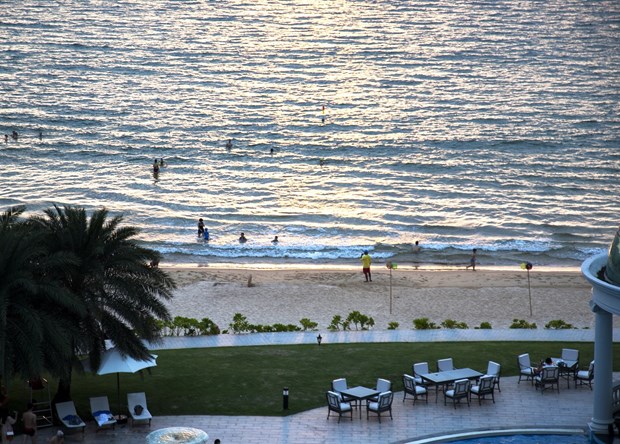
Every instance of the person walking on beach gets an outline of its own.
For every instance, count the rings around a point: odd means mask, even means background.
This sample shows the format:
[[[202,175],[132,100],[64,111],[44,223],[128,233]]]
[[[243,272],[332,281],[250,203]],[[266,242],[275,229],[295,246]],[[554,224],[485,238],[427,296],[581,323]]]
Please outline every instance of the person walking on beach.
[[[198,226],[198,231],[197,236],[200,237],[204,236],[205,228],[205,226],[202,218],[199,218],[197,228]]]
[[[472,253],[472,255],[470,259],[470,265],[467,266],[466,269],[470,268],[471,266],[473,271],[476,271],[475,266],[476,268],[477,256],[476,258],[477,253],[477,249],[475,248],[473,248]]]
[[[363,269],[363,273],[365,277],[365,282],[372,282],[370,268],[371,262],[371,258],[367,251],[364,251],[361,256],[360,261],[361,259]]]

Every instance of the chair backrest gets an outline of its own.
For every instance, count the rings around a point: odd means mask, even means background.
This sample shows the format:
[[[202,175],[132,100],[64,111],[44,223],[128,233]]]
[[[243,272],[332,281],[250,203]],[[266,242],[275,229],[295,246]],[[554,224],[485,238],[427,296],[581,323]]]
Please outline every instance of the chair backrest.
[[[518,358],[518,363],[520,370],[526,369],[527,368],[531,368],[531,364],[530,357],[528,353],[524,353],[526,354],[519,355]]]
[[[421,362],[419,363],[415,363],[413,366],[413,370],[414,376],[418,376],[422,374],[426,374],[430,373],[429,367],[427,362]]]
[[[389,408],[391,406],[393,399],[393,394],[390,390],[386,392],[381,392],[378,398],[378,403],[379,409]]]
[[[593,360],[592,362],[591,360],[588,370],[589,379],[593,379],[594,373],[594,365],[595,361]]]
[[[391,390],[391,382],[385,379],[379,378],[378,377],[376,386],[376,390],[380,392],[386,392]]]
[[[500,376],[501,366],[500,364],[493,361],[489,361],[488,364],[487,373],[485,374],[493,376],[498,377]]]
[[[100,397],[92,397],[90,398],[90,402],[91,412],[110,411],[109,403],[108,400],[107,396],[102,396]]]
[[[470,382],[468,379],[463,379],[455,381],[454,392],[454,396],[463,395],[463,394],[467,394],[469,390]]]
[[[479,390],[481,393],[494,391],[493,390],[494,386],[494,381],[495,377],[490,375],[488,375],[480,378],[479,386]]]
[[[578,361],[579,357],[579,351],[575,349],[562,349],[562,354],[561,359],[563,360]]]
[[[144,392],[138,392],[134,393],[128,393],[127,395],[128,407],[130,411],[134,411],[135,406],[139,405],[143,407],[144,410],[147,410],[147,405],[146,396]]]
[[[550,381],[548,382],[557,381],[559,378],[559,368],[556,366],[546,366],[548,367],[543,367],[541,376],[541,380],[544,381]]]
[[[340,392],[348,389],[346,378],[340,378],[332,381],[332,390],[336,392]]]
[[[453,362],[452,358],[444,358],[446,359],[441,359],[437,361],[437,368],[439,372],[446,371],[450,371],[454,369]]]
[[[336,410],[340,410],[340,399],[337,393],[331,391],[327,391],[329,392],[326,392],[327,401],[330,408],[332,408]]]
[[[406,392],[410,393],[414,393],[415,391],[415,379],[411,376],[407,374],[404,374],[402,380],[403,378],[403,385],[405,389]]]
[[[66,416],[73,415],[77,415],[74,403],[73,401],[66,401],[68,402],[64,402],[58,403],[56,404],[56,408],[58,415],[59,418],[65,418]]]

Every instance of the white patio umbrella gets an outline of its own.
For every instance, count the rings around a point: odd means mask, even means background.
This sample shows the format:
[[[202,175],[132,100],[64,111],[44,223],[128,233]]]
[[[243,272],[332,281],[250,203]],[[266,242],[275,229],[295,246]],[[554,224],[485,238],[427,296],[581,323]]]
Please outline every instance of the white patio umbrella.
[[[115,347],[106,350],[102,358],[101,364],[97,372],[98,375],[117,373],[117,379],[118,413],[120,415],[120,409],[121,405],[120,396],[120,373],[134,373],[143,369],[153,367],[157,365],[156,360],[158,355],[152,355],[148,360],[137,360],[123,354]]]

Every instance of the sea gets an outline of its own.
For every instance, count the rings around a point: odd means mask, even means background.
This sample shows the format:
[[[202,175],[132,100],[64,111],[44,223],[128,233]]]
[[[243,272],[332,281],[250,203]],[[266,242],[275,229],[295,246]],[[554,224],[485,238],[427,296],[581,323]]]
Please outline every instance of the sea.
[[[180,264],[358,265],[361,252],[368,249],[376,265],[388,261],[404,266],[457,267],[468,264],[472,249],[477,247],[479,267],[518,267],[526,261],[540,267],[578,267],[585,258],[606,251],[620,223],[620,3],[615,0],[168,0],[3,0],[0,18],[0,210],[26,204],[28,216],[58,204],[108,210],[111,215],[123,215],[125,224],[140,227],[139,243],[163,253],[165,262]],[[208,243],[196,236],[198,218],[203,218],[211,237]],[[164,158],[165,166],[154,174],[153,161]],[[249,242],[237,242],[242,231]]]

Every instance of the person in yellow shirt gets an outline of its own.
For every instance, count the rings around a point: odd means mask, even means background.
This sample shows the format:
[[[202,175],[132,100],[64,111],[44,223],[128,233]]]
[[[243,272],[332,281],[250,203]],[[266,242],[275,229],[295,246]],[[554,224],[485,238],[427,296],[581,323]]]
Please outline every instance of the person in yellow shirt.
[[[363,251],[365,252],[362,254],[360,259],[362,263],[363,271],[366,281],[367,282],[372,282],[370,268],[371,262],[371,258],[367,251]]]

